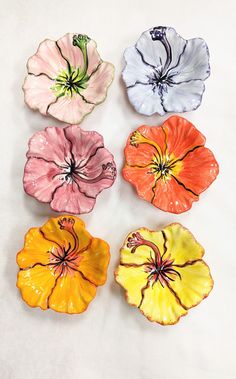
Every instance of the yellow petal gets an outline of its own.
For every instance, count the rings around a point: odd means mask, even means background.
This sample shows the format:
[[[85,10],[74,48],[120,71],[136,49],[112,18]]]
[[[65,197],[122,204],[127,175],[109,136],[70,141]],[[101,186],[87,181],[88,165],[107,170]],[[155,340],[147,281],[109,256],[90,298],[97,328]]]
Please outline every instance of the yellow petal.
[[[69,244],[73,247],[75,243],[74,237],[68,230],[60,228],[59,222],[64,219],[70,219],[74,221],[73,229],[78,239],[79,243],[79,250],[83,249],[88,246],[91,239],[90,234],[86,231],[84,222],[80,219],[76,217],[69,215],[65,215],[55,218],[51,218],[40,228],[45,238],[50,241],[54,241],[56,243],[60,246],[65,246],[66,250],[68,248]]]
[[[79,263],[79,271],[81,271],[85,277],[89,279],[93,283],[98,286],[98,285],[102,285],[105,283],[107,276],[107,269],[109,262],[110,258],[109,245],[104,241],[98,238],[94,238],[91,243],[91,244],[87,250],[81,254],[82,259]]]
[[[58,278],[56,285],[49,300],[49,307],[58,312],[67,313],[80,313],[86,310],[91,300],[95,297],[96,293],[96,286],[83,278],[79,272],[74,271],[73,275],[68,274]]]
[[[144,292],[144,296],[140,309],[145,316],[151,321],[157,322],[163,325],[169,325],[174,324],[178,321],[180,317],[187,314],[187,312],[179,303],[175,295],[171,292],[167,286],[162,287],[160,282],[156,282],[153,286],[149,286]]]
[[[201,302],[204,298],[208,296],[213,287],[213,280],[211,276],[209,268],[204,261],[200,260],[190,265],[187,265],[183,267],[174,267],[174,269],[178,271],[182,278],[176,277],[175,281],[171,282],[170,285],[180,299],[181,303],[187,308],[191,308]]]
[[[202,258],[204,251],[203,247],[199,244],[189,230],[183,227],[181,224],[176,223],[170,225],[163,229],[166,239],[167,252],[164,258],[170,254],[172,259],[174,259],[174,264],[183,264],[189,261],[193,261]]]
[[[25,237],[25,242],[24,247],[17,255],[17,262],[20,268],[24,268],[32,266],[37,263],[48,264],[50,257],[50,251],[57,247],[57,245],[44,239],[38,228],[31,228],[28,232]]]
[[[139,246],[135,251],[134,253],[131,252],[132,248],[127,248],[128,239],[131,238],[134,233],[140,233],[143,238],[148,241],[152,242],[159,248],[160,254],[163,254],[164,250],[164,239],[161,231],[151,231],[145,228],[141,228],[131,233],[127,236],[127,237],[123,246],[120,253],[121,254],[120,261],[120,262],[125,264],[129,263],[140,264],[146,263],[150,257],[150,253],[151,254],[153,258],[154,256],[153,250],[149,247],[144,245]]]
[[[139,306],[140,303],[142,298],[142,290],[147,284],[147,278],[148,274],[144,271],[145,266],[135,267],[124,267],[126,266],[119,265],[115,273],[115,277],[117,282],[127,291],[126,293],[127,301],[132,305]]]
[[[18,274],[17,287],[20,289],[22,297],[25,302],[32,307],[39,307],[44,310],[48,308],[48,298],[50,295],[55,284],[56,278],[54,271],[49,266],[45,266],[37,265],[35,267],[28,269],[24,270],[20,270]]]

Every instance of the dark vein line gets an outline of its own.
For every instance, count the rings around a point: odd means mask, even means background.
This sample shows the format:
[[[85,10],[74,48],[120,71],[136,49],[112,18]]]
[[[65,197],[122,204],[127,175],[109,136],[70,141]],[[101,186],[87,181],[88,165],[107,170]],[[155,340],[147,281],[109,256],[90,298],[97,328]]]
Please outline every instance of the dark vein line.
[[[167,238],[165,233],[162,229],[161,233],[162,231],[162,235],[164,240],[164,244],[163,245],[164,251],[162,255],[162,259],[163,257],[166,253],[167,251],[167,247],[166,242],[167,244]]]
[[[148,280],[147,283],[141,290],[141,297],[142,295],[140,303],[138,306],[138,308],[140,308],[143,302],[145,293],[145,290],[148,289],[149,285],[150,282]]]
[[[181,301],[179,297],[176,293],[172,288],[168,282],[166,280],[166,284],[171,293],[174,295],[177,301],[180,305],[181,307],[187,311],[188,309]]]
[[[187,187],[180,181],[172,174],[171,175],[179,185],[183,187],[186,191],[191,192],[194,196],[198,197],[200,196],[189,188]]]
[[[190,266],[195,264],[195,263],[203,261],[200,259],[195,259],[197,260],[189,261],[188,261],[183,264],[173,264],[172,266],[178,267],[182,268],[183,267],[189,266],[190,264]]]
[[[52,81],[55,81],[55,79],[51,78],[48,74],[44,73],[35,74],[31,72],[28,72],[28,75],[31,75],[37,77],[41,76],[45,76]]]
[[[198,145],[193,148],[187,151],[184,155],[184,156],[175,160],[171,163],[171,166],[177,162],[184,160],[188,154],[189,154],[197,149],[202,148],[200,147],[204,147],[204,145]]]
[[[153,68],[154,69],[158,68],[157,67],[146,62],[142,53],[137,47],[135,44],[135,48],[138,53],[140,56],[144,64],[146,64],[148,66]]]

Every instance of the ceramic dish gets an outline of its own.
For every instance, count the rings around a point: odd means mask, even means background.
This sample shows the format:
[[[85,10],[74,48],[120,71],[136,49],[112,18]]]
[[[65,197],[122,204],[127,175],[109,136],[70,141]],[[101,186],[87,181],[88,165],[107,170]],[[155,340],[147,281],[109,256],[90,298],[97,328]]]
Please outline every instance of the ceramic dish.
[[[204,90],[204,80],[210,75],[209,56],[208,48],[204,40],[200,38],[195,38],[187,40],[183,39],[173,28],[158,26],[150,29],[144,32],[138,40],[135,45],[126,49],[124,56],[126,64],[122,74],[128,93],[129,100],[137,112],[146,115],[151,115],[155,113],[163,115],[167,112],[184,112],[194,110],[201,104],[202,97]]]
[[[109,245],[101,239],[92,237],[86,230],[83,221],[78,218],[71,216],[61,216],[57,218],[51,218],[41,227],[32,228],[26,233],[24,246],[17,256],[17,260],[20,270],[18,274],[17,285],[21,293],[23,299],[30,307],[39,307],[43,310],[50,308],[57,312],[68,313],[80,313],[85,311],[89,304],[96,294],[96,288],[106,282],[107,270],[110,258]]]
[[[218,165],[213,154],[209,149],[205,147],[205,137],[187,120],[179,116],[171,116],[160,126],[155,127],[141,126],[129,136],[124,152],[126,161],[123,170],[123,177],[135,187],[139,197],[150,202],[155,206],[165,211],[175,213],[181,213],[190,209],[194,201],[198,201],[200,193],[207,189],[212,182],[216,179],[219,171]]]
[[[23,86],[26,104],[34,110],[38,110],[44,115],[50,115],[59,120],[72,124],[80,123],[85,115],[91,112],[96,105],[104,101],[107,93],[107,90],[113,79],[114,71],[114,67],[111,63],[103,62],[98,53],[96,47],[96,42],[92,40],[86,35],[68,33],[57,41],[47,39],[40,43],[37,53],[28,60],[27,67],[28,73]]]
[[[87,213],[91,211],[95,204],[97,195],[104,189],[110,187],[113,183],[116,177],[116,168],[113,156],[104,146],[103,136],[94,131],[83,131],[79,126],[73,125],[69,125],[63,129],[58,127],[49,127],[42,131],[35,133],[29,141],[29,149],[27,153],[27,162],[25,166],[23,183],[26,193],[40,201],[46,203],[50,203],[51,208],[55,211],[62,212],[67,212],[76,214]]]
[[[187,314],[189,309],[197,305],[209,294],[213,287],[213,280],[211,276],[209,268],[202,258],[204,254],[204,250],[189,231],[180,224],[176,223],[170,225],[159,231],[151,231],[145,228],[141,228],[129,234],[126,239],[120,253],[120,263],[115,273],[116,281],[123,287],[126,292],[126,298],[129,304],[137,307],[149,320],[164,325],[169,325],[177,323],[179,318]]]

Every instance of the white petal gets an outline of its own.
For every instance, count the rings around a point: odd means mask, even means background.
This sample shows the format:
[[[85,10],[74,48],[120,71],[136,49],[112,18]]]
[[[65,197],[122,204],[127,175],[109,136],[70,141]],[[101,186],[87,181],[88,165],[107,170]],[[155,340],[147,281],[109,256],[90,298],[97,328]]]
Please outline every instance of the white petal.
[[[157,113],[164,116],[165,112],[162,106],[160,96],[159,96],[157,91],[153,91],[153,87],[152,85],[148,85],[136,84],[135,86],[128,88],[128,94],[130,102],[132,103],[137,112],[138,112],[144,115],[151,115],[155,113]]]
[[[166,28],[166,37],[169,44],[171,48],[171,61],[168,68],[169,69],[176,66],[178,63],[180,55],[182,54],[184,49],[187,42],[186,40],[181,37],[178,33],[176,33],[175,29],[171,28]]]
[[[146,83],[148,83],[149,77],[150,76],[152,76],[154,69],[150,66],[143,62],[143,61],[140,54],[134,46],[130,47],[128,47],[125,51],[124,56],[126,63],[126,65],[122,73],[122,75],[123,79],[127,86],[133,85],[137,82]]]
[[[143,33],[139,39],[136,44],[136,48],[137,48],[141,56],[146,63],[152,66],[157,68],[161,66],[164,66],[167,58],[167,56],[165,48],[161,41],[158,40],[154,41],[152,40],[150,32],[153,29],[149,29]]]
[[[201,103],[202,95],[205,88],[204,83],[200,80],[186,82],[167,87],[167,91],[163,93],[163,106],[166,112],[179,112],[177,113],[195,110]]]
[[[181,55],[179,63],[176,67],[169,71],[169,75],[173,75],[172,80],[177,83],[180,83],[184,81],[195,80],[197,79],[204,80],[210,75],[209,56],[208,48],[204,40],[200,38],[195,38],[187,41],[186,47],[183,54]]]

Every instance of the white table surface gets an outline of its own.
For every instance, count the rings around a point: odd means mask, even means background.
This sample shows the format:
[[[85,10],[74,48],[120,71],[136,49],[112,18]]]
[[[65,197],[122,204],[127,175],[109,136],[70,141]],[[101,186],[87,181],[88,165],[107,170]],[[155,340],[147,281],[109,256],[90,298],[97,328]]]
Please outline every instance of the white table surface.
[[[236,35],[235,20],[236,4],[234,0],[175,0],[171,1],[107,0],[90,1],[70,0],[0,0],[0,57],[1,67],[0,76],[1,120],[0,133],[1,179],[0,234],[1,238],[0,253],[0,379],[91,379],[236,379],[236,329],[236,289],[235,168],[236,150],[235,146],[236,130]],[[113,62],[116,68],[116,75],[105,103],[97,107],[82,123],[83,129],[99,131],[104,135],[106,146],[114,153],[119,174],[115,184],[111,189],[102,192],[92,213],[83,217],[91,233],[108,241],[111,246],[111,257],[108,280],[105,286],[99,288],[96,298],[84,314],[72,316],[29,308],[22,300],[15,286],[17,270],[15,259],[17,251],[22,247],[25,232],[32,226],[41,226],[52,214],[50,208],[25,195],[22,186],[22,177],[28,140],[32,133],[49,125],[62,125],[55,120],[43,117],[25,107],[21,87],[26,72],[25,65],[27,58],[35,52],[39,42],[45,38],[57,39],[69,31],[87,34],[97,41],[99,51],[104,59]],[[156,115],[149,118],[137,114],[128,103],[120,76],[123,63],[122,53],[125,47],[133,44],[144,30],[157,25],[173,26],[185,38],[202,37],[207,41],[210,50],[212,74],[207,81],[202,104],[198,110],[184,115],[207,136],[207,146],[213,150],[220,165],[220,174],[218,178],[189,212],[181,215],[174,215],[162,212],[137,197],[132,187],[122,179],[120,172],[123,162],[123,148],[128,134],[141,124],[158,125],[163,119]],[[119,248],[128,232],[142,226],[154,229],[168,224],[177,220],[190,229],[206,250],[205,259],[210,265],[215,282],[214,290],[207,299],[194,309],[175,326],[163,327],[147,321],[139,311],[126,303],[122,289],[114,282],[113,273],[119,259]]]

